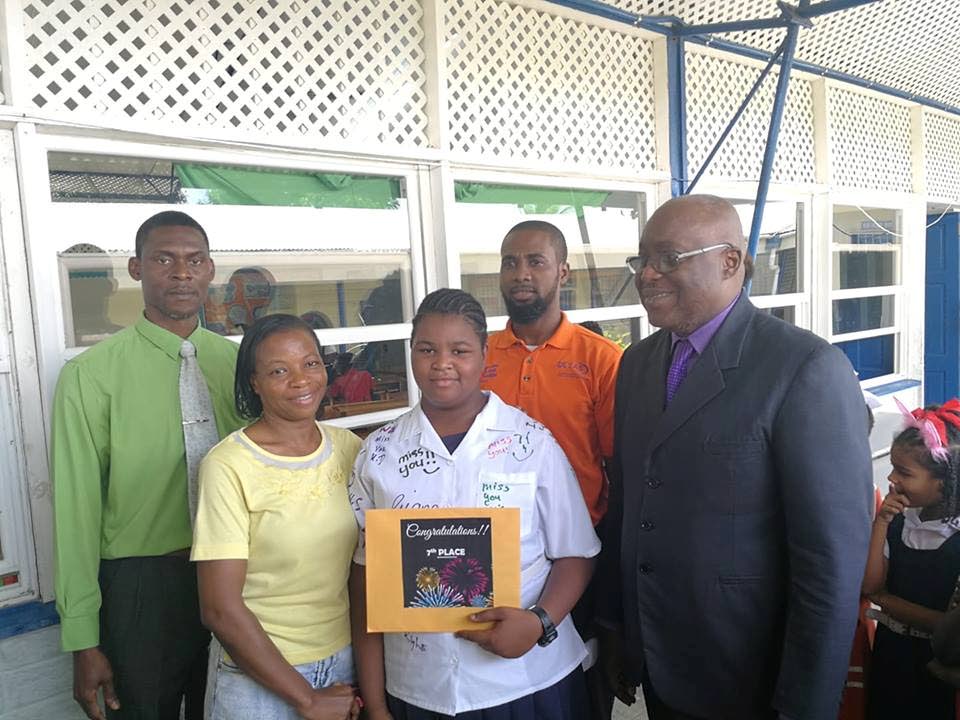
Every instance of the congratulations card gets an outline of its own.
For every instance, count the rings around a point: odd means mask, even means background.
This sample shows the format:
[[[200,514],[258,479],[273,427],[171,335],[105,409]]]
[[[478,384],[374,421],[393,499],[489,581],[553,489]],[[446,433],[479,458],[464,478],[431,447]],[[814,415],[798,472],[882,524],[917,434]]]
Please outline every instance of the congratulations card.
[[[366,541],[367,623],[369,632],[448,632],[464,629],[479,629],[485,626],[468,621],[469,614],[496,605],[518,607],[520,600],[520,558],[519,545],[520,511],[516,508],[445,508],[431,509],[371,510],[366,513]]]

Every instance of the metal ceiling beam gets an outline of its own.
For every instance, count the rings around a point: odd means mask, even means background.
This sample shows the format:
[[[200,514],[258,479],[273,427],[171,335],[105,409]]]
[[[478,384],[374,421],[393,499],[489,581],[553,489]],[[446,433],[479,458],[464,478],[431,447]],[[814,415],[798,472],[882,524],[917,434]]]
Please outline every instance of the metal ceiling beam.
[[[820,65],[795,59],[793,65],[794,69],[820,77],[836,80],[869,89],[930,107],[960,117],[960,106],[952,105],[914,93]],[[597,0],[546,0],[552,3],[647,30],[654,33],[667,36],[682,25],[678,18],[671,16],[641,16],[618,9]],[[684,39],[688,42],[711,47],[737,55],[766,62],[772,57],[773,53],[718,38],[699,35],[694,35]],[[807,16],[820,15],[835,10],[840,10],[880,0],[824,0],[807,9]]]

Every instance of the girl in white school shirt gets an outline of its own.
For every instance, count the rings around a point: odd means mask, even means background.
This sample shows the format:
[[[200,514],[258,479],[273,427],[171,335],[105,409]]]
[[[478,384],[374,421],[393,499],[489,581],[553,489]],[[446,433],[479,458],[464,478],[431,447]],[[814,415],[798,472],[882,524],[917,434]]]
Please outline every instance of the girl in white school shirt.
[[[413,320],[412,369],[423,398],[415,408],[369,437],[358,456],[349,489],[361,533],[351,575],[352,627],[361,694],[370,720],[579,720],[589,714],[581,664],[586,650],[568,615],[589,581],[600,546],[573,472],[557,443],[543,426],[479,387],[486,349],[486,321],[482,308],[472,296],[460,290],[441,289],[426,296]],[[494,622],[492,629],[456,633],[366,633],[364,512],[372,508],[480,506],[481,477],[507,483],[521,511],[521,608],[497,607],[474,614],[476,622]]]

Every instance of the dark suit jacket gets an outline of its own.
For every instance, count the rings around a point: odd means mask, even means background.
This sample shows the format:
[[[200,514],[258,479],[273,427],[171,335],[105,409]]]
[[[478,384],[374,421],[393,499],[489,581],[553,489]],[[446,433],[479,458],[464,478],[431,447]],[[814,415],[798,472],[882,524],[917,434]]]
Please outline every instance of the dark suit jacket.
[[[670,706],[699,717],[744,720],[770,716],[771,706],[793,720],[835,720],[848,662],[869,538],[873,497],[871,462],[864,402],[853,369],[842,352],[818,337],[758,311],[742,296],[683,382],[669,407],[664,411],[665,380],[671,351],[671,334],[662,330],[630,348],[624,355],[617,384],[615,457],[613,463],[606,567],[608,620],[622,623],[635,680],[646,670],[658,695]]]

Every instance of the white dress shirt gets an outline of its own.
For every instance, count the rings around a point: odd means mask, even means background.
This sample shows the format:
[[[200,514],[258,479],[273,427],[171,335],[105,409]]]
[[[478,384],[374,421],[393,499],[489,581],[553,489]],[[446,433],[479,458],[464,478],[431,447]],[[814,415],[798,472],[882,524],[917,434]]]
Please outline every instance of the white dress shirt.
[[[367,438],[357,458],[348,491],[361,531],[354,561],[365,565],[365,510],[379,508],[466,507],[519,507],[521,512],[521,607],[537,604],[555,558],[595,556],[601,548],[575,476],[560,447],[546,428],[519,410],[503,403],[494,393],[488,393],[488,401],[453,454],[449,453],[419,405]],[[569,616],[558,624],[558,638],[547,647],[535,646],[519,659],[503,659],[449,633],[384,633],[386,690],[395,697],[422,708],[447,715],[500,705],[553,685],[575,669],[585,657],[585,648]],[[483,483],[495,482],[508,489],[492,501],[481,490]]]

